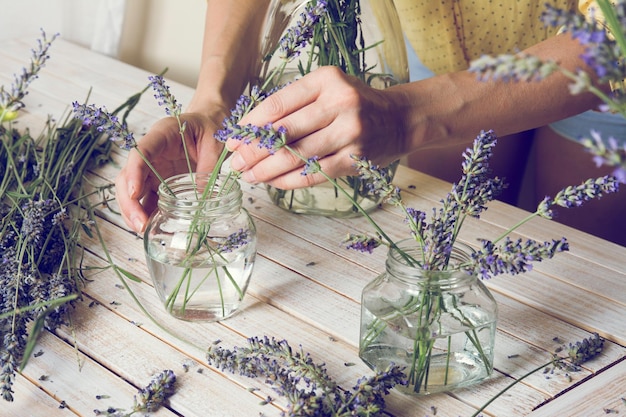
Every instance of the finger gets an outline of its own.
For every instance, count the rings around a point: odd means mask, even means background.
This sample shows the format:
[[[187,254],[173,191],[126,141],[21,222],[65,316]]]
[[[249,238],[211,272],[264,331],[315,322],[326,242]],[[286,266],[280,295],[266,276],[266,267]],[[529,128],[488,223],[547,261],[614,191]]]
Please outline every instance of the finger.
[[[337,141],[329,139],[329,135],[336,136],[332,131],[327,129],[333,122],[336,116],[318,101],[301,109],[278,121],[274,125],[276,130],[279,125],[286,128],[287,143],[299,152],[304,157],[316,156],[323,157],[338,150],[346,141]],[[272,153],[263,147],[259,146],[260,141],[256,140],[249,143],[245,142],[237,148],[231,163],[232,168],[239,171],[247,171],[268,157]],[[285,170],[290,170],[299,165],[299,161],[295,160],[282,158],[281,167]]]
[[[283,148],[271,155],[265,149],[261,149],[253,143],[241,147],[233,156],[231,166],[242,173],[242,179],[247,182],[254,183],[271,181],[278,177],[303,166],[306,160],[314,156],[321,159],[327,156],[341,153],[345,155],[356,147],[351,143],[356,130],[344,130],[341,123],[331,123],[330,125],[309,135],[289,144],[289,149]]]
[[[148,219],[148,214],[144,209],[140,202],[143,192],[143,187],[130,189],[129,186],[128,172],[125,167],[116,178],[115,183],[115,189],[116,199],[118,203],[122,217],[126,224],[133,230],[138,233],[143,232]]]
[[[265,126],[270,123],[276,128],[283,126],[288,130],[288,134],[293,138],[297,138],[312,132],[309,126],[319,124],[317,120],[311,120],[311,116],[317,117],[324,115],[323,108],[315,109],[315,113],[309,111],[304,114],[300,114],[300,119],[294,118],[290,120],[285,118],[292,115],[302,109],[315,102],[319,96],[320,91],[314,84],[307,79],[308,75],[303,78],[281,89],[269,96],[242,118],[239,124],[243,126],[248,125],[261,126]],[[237,150],[242,146],[243,141],[235,139],[228,139],[225,146],[231,151]],[[302,123],[303,120],[309,123]]]
[[[197,159],[196,172],[212,172],[216,164],[218,156],[223,152],[224,144],[217,141],[211,136],[209,137],[204,137],[197,142]]]
[[[326,176],[321,173],[303,175],[303,167],[293,170],[275,178],[266,183],[274,187],[285,190],[296,189],[316,185],[327,181],[326,175],[332,179],[347,175],[357,175],[352,159],[344,154],[339,155],[332,155],[319,160],[320,169]]]

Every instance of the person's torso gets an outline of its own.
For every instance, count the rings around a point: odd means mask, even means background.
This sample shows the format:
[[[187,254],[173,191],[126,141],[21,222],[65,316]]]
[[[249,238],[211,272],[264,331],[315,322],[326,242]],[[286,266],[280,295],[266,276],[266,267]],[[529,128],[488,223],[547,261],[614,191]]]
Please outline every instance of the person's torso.
[[[540,0],[534,1],[512,0],[394,0],[402,25],[403,31],[423,64],[437,74],[467,69],[470,61],[486,54],[516,53],[557,33],[558,28],[546,28],[540,20],[540,16],[545,9],[546,2],[558,8],[575,10],[579,0]]]

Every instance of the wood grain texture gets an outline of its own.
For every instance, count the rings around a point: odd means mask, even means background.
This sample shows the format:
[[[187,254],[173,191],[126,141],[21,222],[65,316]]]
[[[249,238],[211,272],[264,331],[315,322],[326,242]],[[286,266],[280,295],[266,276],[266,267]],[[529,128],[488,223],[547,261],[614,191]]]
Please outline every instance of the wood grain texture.
[[[345,250],[340,243],[348,231],[372,231],[364,219],[336,219],[291,215],[271,204],[264,187],[242,184],[244,204],[255,220],[259,236],[257,261],[243,308],[238,314],[220,323],[189,323],[174,319],[165,313],[149,279],[141,237],[129,231],[116,211],[116,203],[98,207],[98,226],[113,262],[140,278],[140,282],[126,281],[139,306],[112,269],[88,272],[89,281],[75,312],[72,326],[44,334],[35,350],[44,353],[32,359],[15,384],[15,402],[0,405],[0,416],[92,416],[95,409],[132,406],[133,396],[157,371],[173,369],[179,380],[175,396],[157,415],[212,416],[279,415],[285,404],[265,382],[223,372],[206,363],[205,348],[219,339],[224,347],[244,346],[248,337],[264,335],[288,340],[293,347],[301,347],[325,366],[343,387],[350,388],[360,376],[372,373],[358,357],[361,288],[383,270],[386,255],[382,249],[369,256]],[[571,250],[539,265],[523,276],[500,276],[486,282],[496,297],[500,310],[496,344],[495,372],[487,382],[451,393],[415,398],[393,392],[388,398],[388,413],[394,417],[468,416],[513,381],[535,367],[549,362],[555,349],[598,333],[607,339],[603,353],[576,373],[540,372],[524,380],[487,408],[484,416],[601,416],[606,409],[626,413],[622,399],[626,382],[626,249],[570,228],[539,218],[520,229],[516,235],[542,240],[567,236]],[[50,50],[51,58],[25,99],[27,106],[16,124],[38,132],[49,115],[59,118],[67,112],[72,100],[88,100],[111,109],[147,85],[148,73],[57,39]],[[451,185],[401,166],[395,179],[409,205],[426,211],[438,206]],[[477,237],[493,238],[529,213],[496,201],[479,221],[469,220],[460,238],[471,245]],[[23,39],[0,44],[0,82],[7,86],[26,61],[31,45]],[[164,113],[147,92],[128,121],[139,139]],[[395,240],[409,235],[400,215],[386,207],[371,214]],[[114,149],[113,162],[88,174],[93,186],[111,183],[124,163],[126,151]],[[97,239],[84,236],[85,266],[107,266],[106,254]],[[169,83],[172,92],[184,106],[194,91],[177,83]],[[259,405],[268,395],[275,398],[271,405]]]

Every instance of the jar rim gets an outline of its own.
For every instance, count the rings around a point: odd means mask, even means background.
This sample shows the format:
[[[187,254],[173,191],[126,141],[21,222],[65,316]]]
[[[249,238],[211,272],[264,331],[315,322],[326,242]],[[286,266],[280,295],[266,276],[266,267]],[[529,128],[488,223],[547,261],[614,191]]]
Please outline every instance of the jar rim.
[[[198,173],[194,172],[175,175],[167,178],[159,185],[158,192],[159,198],[158,203],[159,207],[165,210],[175,210],[179,215],[185,212],[194,213],[201,211],[204,215],[219,214],[241,206],[242,190],[236,177],[231,174],[220,173],[217,177],[212,190],[204,189],[211,177],[212,173]]]
[[[415,259],[420,259],[420,255],[422,251],[420,245],[413,239],[409,238],[397,242],[395,247],[389,248],[386,264],[387,271],[397,278],[414,282],[422,283],[435,282],[439,285],[444,284],[452,284],[464,281],[476,279],[476,277],[466,271],[459,268],[460,265],[471,260],[471,254],[476,251],[470,246],[462,242],[455,242],[448,263],[449,269],[441,270],[427,270],[418,265],[410,265],[407,260],[400,251],[401,251]]]

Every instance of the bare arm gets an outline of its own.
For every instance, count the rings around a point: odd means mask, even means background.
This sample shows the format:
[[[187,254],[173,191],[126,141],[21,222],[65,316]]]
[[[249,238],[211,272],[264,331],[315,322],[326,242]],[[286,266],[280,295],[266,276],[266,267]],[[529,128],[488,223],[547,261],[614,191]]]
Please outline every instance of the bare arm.
[[[184,135],[193,169],[198,172],[210,172],[224,146],[214,139],[213,135],[234,104],[253,74],[254,65],[258,60],[258,38],[269,0],[208,0],[202,56],[196,91],[186,110],[180,117],[186,126]],[[156,191],[160,182],[136,150],[130,150],[127,162],[116,179],[116,196],[124,221],[137,232],[144,230],[148,218],[156,205]],[[185,171],[187,166],[186,156],[182,143],[177,119],[170,117],[159,120],[139,142],[137,147],[164,179]]]
[[[439,76],[388,91],[394,96],[392,100],[404,111],[404,124],[407,136],[407,151],[411,151],[452,142],[469,140],[482,129],[493,129],[500,137],[545,125],[595,107],[600,101],[590,93],[572,95],[567,86],[573,82],[561,73],[555,73],[540,82],[522,82],[478,81],[476,74],[464,71]],[[573,72],[586,66],[580,57],[584,48],[567,34],[550,38],[526,50],[527,54],[556,61],[564,68]]]
[[[599,102],[592,94],[571,95],[568,88],[571,81],[561,74],[554,74],[543,81],[511,83],[479,81],[476,75],[466,71],[437,76],[422,81],[400,85],[383,90],[374,90],[336,70],[322,67],[269,97],[249,114],[243,122],[261,125],[271,122],[287,128],[290,145],[305,157],[318,156],[322,169],[333,177],[354,173],[350,155],[364,156],[378,164],[385,165],[402,156],[424,148],[469,141],[481,130],[492,129],[500,136],[541,126],[594,107]],[[254,146],[247,146],[230,139],[227,146],[236,152],[231,161],[231,166],[244,172],[243,179],[252,182],[265,182],[283,189],[297,188],[323,182],[323,177],[319,174],[300,176],[302,162],[283,149],[268,158],[267,152]],[[580,56],[584,48],[568,34],[553,37],[524,51],[542,58],[555,60],[565,68],[575,71],[586,66]]]
[[[226,106],[226,111],[230,109],[247,84],[258,61],[258,41],[260,31],[270,0],[207,0],[206,18],[201,63],[195,94],[188,108],[192,112],[205,112],[214,105]]]

